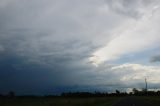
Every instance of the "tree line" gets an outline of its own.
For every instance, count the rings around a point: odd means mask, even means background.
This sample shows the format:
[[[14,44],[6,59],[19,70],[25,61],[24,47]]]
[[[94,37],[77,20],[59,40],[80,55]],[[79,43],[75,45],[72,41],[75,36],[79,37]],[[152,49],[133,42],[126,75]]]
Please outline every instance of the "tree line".
[[[114,93],[102,92],[96,92],[98,91],[92,92],[69,92],[61,93],[61,95],[48,95],[40,96],[30,95],[26,95],[16,96],[15,92],[11,91],[6,95],[4,95],[0,94],[0,97],[3,98],[3,97],[6,98],[12,98],[19,97],[21,98],[26,97],[30,98],[43,97],[47,98],[54,97],[103,97],[118,96],[134,96],[132,95],[137,96],[160,96],[160,91],[148,91],[145,89],[139,90],[135,88],[134,89],[133,87],[132,92],[126,93],[128,92],[122,92],[118,90],[117,89]]]

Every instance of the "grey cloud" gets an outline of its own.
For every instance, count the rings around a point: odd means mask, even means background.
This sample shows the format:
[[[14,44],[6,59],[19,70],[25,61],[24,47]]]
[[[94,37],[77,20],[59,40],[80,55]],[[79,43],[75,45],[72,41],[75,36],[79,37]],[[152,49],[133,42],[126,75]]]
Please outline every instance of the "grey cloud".
[[[100,86],[105,89],[110,88],[110,89],[117,88],[122,88],[126,86],[130,87],[132,85],[127,85],[123,82],[120,81],[120,78],[127,74],[124,72],[116,72],[111,69],[114,65],[107,65],[102,64],[101,66],[97,68],[88,63],[88,59],[95,50],[104,45],[108,42],[114,37],[112,31],[121,26],[126,19],[126,18],[118,14],[117,13],[124,14],[132,17],[141,17],[141,13],[137,7],[137,3],[133,1],[122,0],[113,2],[114,1],[109,2],[107,7],[105,1],[89,0],[84,1],[86,2],[72,0],[68,1],[64,0],[36,0],[32,1],[24,0],[2,0],[0,4],[0,56],[1,54],[0,63],[0,82],[2,82],[0,86],[1,92],[6,92],[9,90],[15,90],[20,93],[29,92],[47,92],[47,88],[52,89],[61,86],[68,87],[78,85],[78,87],[73,87],[73,89],[82,89],[84,85],[89,89],[93,88],[98,89],[96,86]],[[110,8],[109,10],[105,10],[105,8]],[[146,3],[147,6],[151,3]],[[116,14],[112,12],[116,11]],[[133,6],[130,4],[134,4]]]
[[[144,15],[147,9],[148,12],[149,11],[151,10],[151,12],[154,7],[155,6],[160,3],[157,1],[159,0],[152,1],[154,0],[107,0],[108,5],[110,8],[112,10],[118,13],[119,14],[121,14],[125,16],[131,17],[137,19],[142,18]]]
[[[99,6],[103,5],[103,2],[91,1],[81,2],[69,1],[71,2],[59,1],[53,1],[55,2],[49,0],[45,1],[41,0],[40,2],[35,1],[29,2],[25,0],[19,2],[19,0],[12,1],[8,0],[8,2],[5,2],[5,6],[1,6],[0,16],[2,23],[0,27],[3,27],[0,31],[1,45],[9,52],[11,52],[16,55],[23,56],[30,58],[35,59],[42,61],[43,58],[48,58],[50,60],[49,58],[56,59],[53,57],[66,57],[71,59],[79,57],[79,58],[84,57],[89,57],[91,52],[99,46],[100,46],[107,42],[110,38],[109,32],[108,28],[117,23],[104,24],[112,21],[108,21],[104,18],[100,18],[102,17],[113,18],[108,15],[99,14]],[[88,6],[91,2],[93,5]],[[99,21],[99,23],[96,22]]]
[[[150,62],[160,62],[160,55],[154,55],[156,56],[152,56],[150,60]]]
[[[5,50],[0,44],[0,52],[3,52]]]

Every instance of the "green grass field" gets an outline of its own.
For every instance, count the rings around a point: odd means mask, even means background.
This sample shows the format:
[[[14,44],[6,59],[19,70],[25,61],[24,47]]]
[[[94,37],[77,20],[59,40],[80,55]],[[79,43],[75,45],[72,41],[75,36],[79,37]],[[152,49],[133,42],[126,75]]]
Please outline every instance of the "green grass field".
[[[1,99],[0,102],[0,106],[109,106],[114,103],[118,101],[119,99],[120,101],[120,98],[114,97],[108,97],[104,98],[102,97],[98,97],[96,98],[31,98],[33,99],[29,98],[22,98],[6,99]]]

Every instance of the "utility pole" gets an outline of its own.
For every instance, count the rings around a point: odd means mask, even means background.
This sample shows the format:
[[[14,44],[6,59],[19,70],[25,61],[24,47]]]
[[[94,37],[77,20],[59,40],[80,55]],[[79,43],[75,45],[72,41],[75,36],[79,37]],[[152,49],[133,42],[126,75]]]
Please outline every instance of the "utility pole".
[[[146,87],[145,89],[147,92],[147,79],[145,77],[145,83]]]

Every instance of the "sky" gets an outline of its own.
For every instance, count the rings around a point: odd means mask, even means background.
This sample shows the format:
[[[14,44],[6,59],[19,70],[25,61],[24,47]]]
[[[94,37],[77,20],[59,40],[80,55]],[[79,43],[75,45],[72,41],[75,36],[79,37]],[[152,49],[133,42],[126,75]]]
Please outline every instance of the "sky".
[[[10,91],[16,92],[16,94],[23,95],[33,94],[37,95],[52,94],[58,94],[63,92],[76,91],[103,91],[112,92],[118,89],[122,91],[127,91],[133,88],[139,88],[141,89],[145,87],[144,79],[147,78],[149,89],[160,89],[160,44],[159,46],[160,38],[160,23],[160,0],[35,0],[31,1],[25,0],[0,0],[0,94],[6,94]]]

